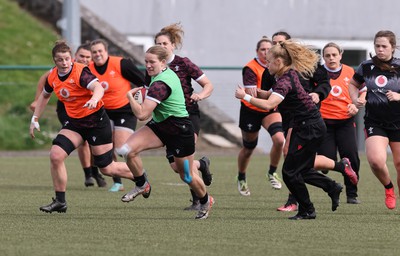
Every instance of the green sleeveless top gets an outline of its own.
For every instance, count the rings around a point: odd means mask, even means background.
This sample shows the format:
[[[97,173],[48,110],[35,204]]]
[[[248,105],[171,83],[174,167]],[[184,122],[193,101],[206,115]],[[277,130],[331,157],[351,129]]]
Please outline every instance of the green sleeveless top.
[[[153,83],[157,81],[161,81],[171,88],[171,93],[169,97],[165,100],[158,104],[156,108],[153,110],[152,117],[155,122],[159,123],[165,120],[170,116],[179,117],[188,117],[189,115],[186,109],[184,95],[182,87],[179,79],[177,75],[169,67],[167,69],[155,76],[151,78],[150,88]]]

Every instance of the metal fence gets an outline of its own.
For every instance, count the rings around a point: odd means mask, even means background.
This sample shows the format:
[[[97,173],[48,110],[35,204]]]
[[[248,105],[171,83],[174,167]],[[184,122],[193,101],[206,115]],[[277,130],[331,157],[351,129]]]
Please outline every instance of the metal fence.
[[[234,92],[237,85],[242,83],[242,78],[241,73],[242,67],[214,66],[202,66],[201,68],[212,82],[214,86],[214,91],[212,95],[209,99],[216,107],[237,123],[238,123],[240,105],[234,96]],[[0,71],[13,71],[22,70],[29,71],[48,70],[52,68],[52,66],[41,66],[19,65],[0,65]],[[363,127],[364,129],[363,121],[364,109],[362,109],[356,118],[358,142],[359,151],[364,151],[364,134]],[[272,142],[267,132],[260,131],[259,146],[262,150],[267,151],[270,149]],[[201,89],[197,83],[192,83],[196,91]],[[145,71],[145,66],[138,66],[139,70]],[[7,83],[5,84],[0,82],[1,85],[13,85],[13,83]]]

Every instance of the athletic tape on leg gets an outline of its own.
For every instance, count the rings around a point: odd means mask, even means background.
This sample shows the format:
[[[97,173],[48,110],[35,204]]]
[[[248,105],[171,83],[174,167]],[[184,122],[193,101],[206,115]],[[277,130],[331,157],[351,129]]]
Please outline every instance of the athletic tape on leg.
[[[190,174],[189,160],[187,159],[185,159],[183,163],[184,167],[184,182],[188,183],[189,184],[192,180],[192,176]]]
[[[119,148],[115,149],[116,154],[120,155],[121,156],[126,160],[127,156],[131,151],[131,148],[126,144],[125,144],[120,147],[122,148]]]

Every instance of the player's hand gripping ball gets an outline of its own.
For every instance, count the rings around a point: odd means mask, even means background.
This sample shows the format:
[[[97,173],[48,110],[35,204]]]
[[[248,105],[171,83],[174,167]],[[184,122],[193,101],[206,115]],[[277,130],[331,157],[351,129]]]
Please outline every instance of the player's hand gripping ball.
[[[138,90],[134,96],[134,99],[140,104],[142,104],[145,99],[146,95],[147,95],[147,91],[145,87],[143,87],[139,90]]]

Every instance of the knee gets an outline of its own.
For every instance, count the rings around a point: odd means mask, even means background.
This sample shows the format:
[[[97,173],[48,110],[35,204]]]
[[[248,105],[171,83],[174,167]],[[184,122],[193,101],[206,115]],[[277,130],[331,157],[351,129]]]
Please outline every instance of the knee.
[[[273,147],[280,148],[278,149],[282,150],[285,143],[285,139],[282,133],[281,132],[281,136],[278,134],[277,134],[272,137]]]
[[[131,150],[131,149],[126,143],[124,144],[119,148],[116,148],[115,150],[116,154],[126,159]]]
[[[132,158],[136,157],[140,152],[137,148],[133,148],[126,143],[121,146],[121,147],[116,149],[115,152],[126,160]]]
[[[375,158],[370,158],[372,159],[368,159],[369,164],[371,169],[374,170],[380,170],[384,168],[385,162],[383,161],[381,161]]]
[[[50,152],[50,159],[53,164],[59,163],[64,161],[67,156],[75,149],[75,145],[73,143],[69,138],[62,134],[58,134],[54,140],[52,141],[52,145],[53,145]]]
[[[243,139],[242,141],[243,145],[243,149],[244,149],[251,152],[255,149],[258,143],[258,136],[256,139],[252,141],[248,141]]]
[[[56,165],[61,163],[64,162],[64,161],[67,156],[66,152],[61,148],[56,146],[53,146],[50,151],[50,160],[52,164],[56,164]]]

